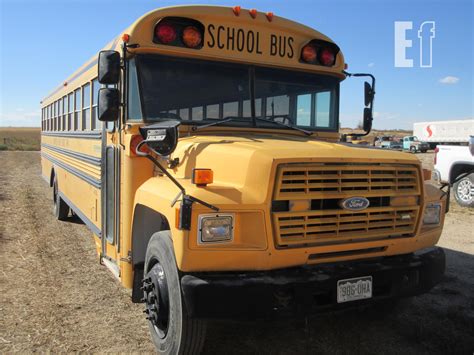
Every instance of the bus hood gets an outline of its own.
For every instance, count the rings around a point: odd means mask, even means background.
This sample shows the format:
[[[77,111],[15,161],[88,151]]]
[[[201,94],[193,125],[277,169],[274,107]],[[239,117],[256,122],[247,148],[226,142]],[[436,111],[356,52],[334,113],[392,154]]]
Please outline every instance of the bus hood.
[[[281,163],[304,162],[352,162],[418,164],[418,160],[413,154],[392,151],[371,147],[355,145],[347,143],[329,142],[306,137],[286,135],[258,134],[247,135],[201,135],[180,138],[177,148],[171,158],[178,158],[179,162],[174,171],[178,179],[191,179],[194,168],[205,168],[212,169],[214,173],[214,183],[201,190],[205,190],[223,198],[229,194],[228,189],[238,193],[233,194],[232,203],[237,202],[243,204],[260,204],[264,202],[272,191],[273,184],[276,165]],[[221,200],[212,198],[217,203]]]

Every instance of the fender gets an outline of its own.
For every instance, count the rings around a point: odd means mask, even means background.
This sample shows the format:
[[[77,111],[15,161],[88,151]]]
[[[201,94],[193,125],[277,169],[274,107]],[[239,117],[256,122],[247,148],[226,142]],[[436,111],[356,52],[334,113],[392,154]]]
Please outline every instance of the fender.
[[[143,265],[149,240],[154,233],[165,230],[170,230],[176,253],[176,259],[180,260],[182,256],[183,240],[184,231],[177,229],[175,225],[175,210],[179,205],[179,201],[175,207],[171,206],[172,202],[179,192],[175,185],[165,177],[155,177],[148,180],[138,188],[135,196],[132,228],[131,235],[131,248],[132,263],[134,271],[132,297],[132,302],[139,302],[142,296],[140,289],[141,283],[143,276]]]
[[[474,162],[466,161],[457,161],[451,165],[449,173],[449,184],[452,185],[458,180],[457,178],[461,175],[468,174],[474,171]]]

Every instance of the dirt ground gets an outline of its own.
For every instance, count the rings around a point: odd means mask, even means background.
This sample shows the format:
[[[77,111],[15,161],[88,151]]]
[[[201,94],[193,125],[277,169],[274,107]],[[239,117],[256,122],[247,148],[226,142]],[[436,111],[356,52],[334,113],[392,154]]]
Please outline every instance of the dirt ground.
[[[132,304],[128,294],[107,270],[98,263],[91,234],[80,221],[57,222],[51,212],[51,191],[41,178],[38,152],[0,152],[0,352],[43,352],[76,351],[99,352],[153,352],[141,305]],[[453,202],[440,243],[447,252],[447,271],[443,281],[428,294],[416,298],[409,304],[384,318],[361,311],[355,311],[308,318],[307,322],[301,321],[255,322],[210,322],[204,351],[207,354],[263,353],[268,354],[359,353],[427,354],[440,353],[474,353],[474,211],[460,208]],[[432,162],[432,154],[418,155],[427,166]]]

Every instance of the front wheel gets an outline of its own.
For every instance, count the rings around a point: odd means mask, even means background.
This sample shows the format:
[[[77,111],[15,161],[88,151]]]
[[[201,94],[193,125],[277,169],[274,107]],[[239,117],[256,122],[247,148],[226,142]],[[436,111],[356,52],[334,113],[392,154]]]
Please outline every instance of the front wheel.
[[[416,147],[415,146],[411,146],[410,148],[410,152],[412,153],[416,153],[417,151]]]
[[[173,247],[169,230],[153,234],[148,244],[145,261],[145,276],[143,282],[145,309],[151,336],[154,344],[159,354],[199,354],[203,346],[206,330],[206,324],[203,320],[192,319],[188,317],[181,291],[180,280],[174,254]]]
[[[454,194],[456,201],[460,206],[465,207],[474,207],[474,172],[455,182],[453,186],[454,190]]]

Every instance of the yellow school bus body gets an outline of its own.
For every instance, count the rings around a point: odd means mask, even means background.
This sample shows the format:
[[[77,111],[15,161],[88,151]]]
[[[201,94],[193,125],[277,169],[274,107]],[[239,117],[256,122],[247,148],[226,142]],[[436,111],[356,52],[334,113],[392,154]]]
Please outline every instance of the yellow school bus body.
[[[212,127],[194,133],[188,126],[181,126],[178,146],[169,159],[179,158],[179,165],[169,170],[186,189],[187,193],[219,207],[219,213],[232,213],[235,217],[235,234],[232,242],[212,245],[199,244],[197,240],[198,215],[213,212],[201,205],[194,203],[190,231],[178,229],[176,222],[179,204],[171,205],[179,191],[167,177],[157,174],[151,162],[145,158],[134,155],[130,150],[131,138],[139,134],[138,129],[143,123],[132,121],[122,123],[118,130],[59,132],[48,129],[43,119],[42,151],[42,175],[52,184],[52,173],[58,177],[59,188],[70,205],[94,232],[98,253],[116,266],[119,278],[125,287],[134,288],[134,271],[143,259],[148,237],[140,234],[144,228],[136,216],[144,206],[166,218],[172,238],[177,267],[181,272],[240,271],[273,270],[299,266],[407,254],[436,245],[441,234],[446,200],[440,191],[424,183],[420,162],[414,155],[342,144],[338,132],[316,132],[309,138],[295,131],[279,129]],[[211,6],[179,6],[152,11],[136,21],[105,48],[122,51],[122,34],[128,34],[128,44],[139,44],[137,48],[128,48],[127,58],[137,54],[152,53],[170,56],[212,60],[281,68],[322,74],[344,79],[345,59],[340,51],[333,67],[327,67],[304,64],[299,59],[302,47],[311,40],[320,39],[333,43],[325,35],[305,26],[274,15],[270,22],[264,13],[258,12],[254,20],[245,9],[237,17],[231,8]],[[391,171],[405,167],[412,177],[413,191],[407,194],[392,192],[383,195],[397,201],[397,205],[381,209],[379,213],[395,213],[404,207],[410,214],[409,236],[389,238],[385,232],[348,236],[339,230],[340,240],[328,237],[306,241],[290,239],[284,246],[280,223],[289,223],[286,217],[271,210],[272,201],[279,199],[280,169],[325,169],[326,164],[337,164],[339,173],[348,167],[363,167],[372,173],[376,166],[384,166]],[[117,240],[112,243],[101,243],[100,238],[103,219],[101,188],[101,160],[103,156],[101,140],[120,149],[118,170],[120,174],[117,225]],[[155,44],[152,39],[153,28],[160,19],[168,16],[185,17],[200,21],[206,29],[205,46],[199,50]],[[42,102],[44,108],[97,77],[97,57],[94,57]],[[259,48],[251,51],[222,48],[224,37],[218,38],[229,28],[249,32],[258,33]],[[311,197],[289,193],[285,198],[294,202],[296,209],[286,214],[306,221],[313,213],[306,206]],[[423,211],[429,203],[442,201],[441,223],[433,227],[423,226]],[[206,187],[198,187],[190,182],[193,168],[211,168],[214,173],[214,182]],[[335,214],[331,223],[340,227],[336,219],[345,223],[366,223],[372,216],[366,217]],[[272,35],[286,42],[286,50],[272,56]],[[340,193],[336,197],[341,198],[357,195],[352,192]],[[379,222],[398,228],[392,214],[392,221]],[[302,222],[297,229],[314,228]],[[208,41],[214,41],[211,49]],[[325,198],[322,192],[318,198]]]

